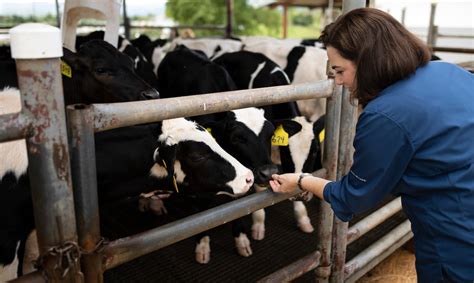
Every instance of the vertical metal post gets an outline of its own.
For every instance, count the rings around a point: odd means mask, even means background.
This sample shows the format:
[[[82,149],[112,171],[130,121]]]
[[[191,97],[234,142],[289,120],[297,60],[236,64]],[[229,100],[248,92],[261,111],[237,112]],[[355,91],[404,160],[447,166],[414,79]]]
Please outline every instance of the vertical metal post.
[[[429,22],[428,32],[427,39],[427,45],[431,46],[429,47],[434,47],[436,43],[437,32],[437,28],[434,23],[435,22],[435,18],[437,3],[433,2],[435,3],[431,3],[430,17]]]
[[[56,16],[57,27],[59,28],[61,23],[61,18],[60,13],[59,4],[58,0],[55,0]]]
[[[27,139],[27,146],[29,162],[29,174],[38,240],[41,258],[40,263],[49,282],[81,282],[80,268],[78,262],[80,254],[76,244],[77,239],[72,187],[66,129],[63,92],[59,59],[62,55],[61,33],[58,28],[43,24],[22,24],[10,30],[12,57],[16,59],[17,73],[22,102],[22,113],[31,117],[32,125],[32,133]]]
[[[232,36],[233,28],[233,18],[234,4],[233,0],[226,0],[226,8],[227,16],[226,31],[226,35],[225,33],[226,38],[230,38]]]
[[[126,39],[130,40],[130,22],[127,14],[126,5],[126,0],[123,0],[123,14],[124,30],[124,34]]]
[[[351,104],[350,94],[345,88],[342,93],[340,132],[338,161],[337,168],[337,179],[340,179],[349,169],[352,163],[352,144],[354,136],[357,110],[357,107]],[[330,278],[330,282],[343,282],[344,278],[344,269],[346,253],[348,223],[340,221],[337,217],[334,217],[332,248],[332,268]],[[343,14],[358,8],[362,8],[366,6],[366,0],[345,0],[343,3]]]
[[[406,16],[406,12],[407,8],[405,7],[402,8],[401,20],[401,24],[404,26],[405,26]]]
[[[341,95],[342,87],[336,85],[333,95],[327,99],[325,130],[325,135],[323,155],[323,164],[327,171],[327,178],[331,180],[336,180],[337,170],[337,160],[339,141],[339,133],[341,102]],[[320,263],[319,267],[315,269],[316,282],[328,282],[331,270],[331,253],[332,239],[333,219],[334,215],[330,205],[326,201],[321,201],[320,212],[317,220],[318,232],[318,244],[317,249],[321,254]]]
[[[78,241],[80,246],[85,252],[81,259],[81,265],[85,282],[103,282],[103,267],[101,257],[97,250],[101,240],[98,198],[96,171],[93,115],[91,111],[91,106],[80,105],[72,105],[67,107],[68,121],[70,136],[71,158],[71,163],[75,205],[77,221]]]
[[[288,5],[284,4],[283,7],[283,24],[282,22],[283,30],[283,39],[285,39],[287,38],[288,20]]]
[[[351,102],[350,94],[347,89],[343,89],[342,93],[341,116],[338,162],[337,169],[337,179],[340,179],[349,171],[352,164],[352,158],[353,152],[352,143],[354,138],[357,113],[357,108]],[[332,257],[333,261],[330,282],[342,282],[344,279],[344,268],[346,255],[348,223],[340,220],[336,217],[334,217],[333,232],[333,253]]]

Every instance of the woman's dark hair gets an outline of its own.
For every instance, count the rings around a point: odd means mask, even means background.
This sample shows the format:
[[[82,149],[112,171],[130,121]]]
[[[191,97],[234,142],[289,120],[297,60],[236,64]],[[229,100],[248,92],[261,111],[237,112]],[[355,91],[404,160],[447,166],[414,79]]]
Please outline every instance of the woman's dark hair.
[[[341,16],[334,22],[325,27],[320,38],[326,47],[330,46],[336,49],[342,57],[353,62],[356,67],[355,83],[352,95],[364,106],[388,86],[413,74],[417,68],[426,64],[430,59],[431,53],[427,46],[389,14],[377,9],[369,8],[362,8],[353,10]]]

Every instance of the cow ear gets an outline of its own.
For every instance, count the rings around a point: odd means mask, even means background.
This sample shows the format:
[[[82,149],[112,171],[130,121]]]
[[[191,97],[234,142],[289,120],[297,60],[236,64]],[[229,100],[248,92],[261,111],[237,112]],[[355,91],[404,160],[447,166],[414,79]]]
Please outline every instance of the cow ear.
[[[76,71],[83,65],[81,56],[80,56],[68,49],[63,47],[63,55],[61,59],[62,61],[74,71]]]
[[[297,122],[292,120],[282,119],[283,120],[278,120],[274,122],[276,128],[278,128],[279,125],[281,125],[285,131],[286,132],[287,132],[289,136],[292,136],[297,133],[301,131],[302,127],[302,125]]]

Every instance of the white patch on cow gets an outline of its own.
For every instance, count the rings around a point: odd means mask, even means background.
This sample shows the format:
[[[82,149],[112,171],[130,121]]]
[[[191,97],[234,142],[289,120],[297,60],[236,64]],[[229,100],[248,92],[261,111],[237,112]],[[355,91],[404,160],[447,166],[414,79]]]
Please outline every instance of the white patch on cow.
[[[171,50],[173,50],[179,45],[184,45],[190,49],[199,50],[205,53],[208,58],[214,55],[213,60],[225,53],[236,52],[242,49],[242,43],[239,41],[228,39],[203,38],[197,39],[191,39],[175,38],[171,44]],[[221,50],[215,54],[214,54],[217,46],[220,46]]]
[[[267,62],[263,62],[259,64],[256,69],[251,75],[248,87],[248,89],[252,89],[253,88],[253,84],[254,80],[258,75],[264,67],[266,63]]]
[[[294,201],[293,204],[294,212],[298,227],[300,228],[300,230],[306,233],[310,233],[314,231],[314,227],[312,226],[310,218],[308,216],[307,210],[303,202],[301,201]]]
[[[299,116],[292,119],[294,121],[300,124],[302,127],[301,131],[300,131],[289,138],[289,148],[290,152],[294,165],[295,173],[301,173],[303,169],[303,166],[309,154],[312,142],[314,138],[313,128],[313,124],[307,121],[306,121],[305,117]]]
[[[157,76],[157,70],[166,53],[164,52],[162,47],[155,47],[153,51],[152,57],[153,71]]]
[[[139,61],[140,61],[140,57],[138,56],[139,57],[135,58],[134,63],[134,69],[137,69]]]
[[[181,165],[179,161],[176,161],[174,165],[174,169],[176,181],[179,183],[183,183],[184,179],[186,176],[186,175],[182,170]]]
[[[0,156],[2,160],[0,163],[0,179],[8,172],[13,172],[17,178],[26,173],[28,165],[28,159],[26,147],[26,141],[24,140],[17,140],[0,143]],[[21,99],[19,90],[14,88],[6,88],[0,92],[0,115],[19,112],[21,109]]]
[[[20,243],[18,241],[17,246],[15,252],[15,257],[12,263],[9,264],[4,266],[0,265],[0,282],[6,282],[14,279],[17,278],[17,271],[19,262],[17,254]]]
[[[132,45],[130,44],[132,43],[125,39],[123,40],[122,41],[121,46],[117,49],[121,52],[123,52],[128,45]]]
[[[245,125],[253,132],[258,136],[261,132],[263,128],[264,124],[266,120],[264,116],[264,111],[265,110],[252,107],[250,108],[238,109],[231,111],[235,113],[236,121],[243,123]]]
[[[291,84],[291,82],[289,78],[285,72],[280,68],[279,67],[275,67],[271,72],[271,74],[278,72],[281,72],[285,78],[288,84]]]
[[[150,175],[156,177],[160,179],[162,178],[166,178],[168,176],[168,172],[165,167],[164,167],[159,164],[155,163],[151,169],[150,170]],[[178,183],[183,183],[184,179],[187,175],[182,171],[180,162],[179,161],[175,161],[174,166],[174,175]],[[156,155],[156,150],[155,153]]]
[[[189,121],[183,118],[179,118],[175,119],[164,120],[162,123],[162,132],[158,139],[159,141],[171,146],[171,145],[175,145],[183,141],[192,141],[201,142],[209,146],[213,151],[231,164],[236,171],[236,175],[235,179],[228,182],[227,185],[232,188],[233,193],[240,194],[247,192],[252,184],[247,183],[248,178],[253,180],[253,174],[249,169],[245,167],[233,157],[221,148],[209,132],[205,131],[197,130],[197,124],[191,121]]]

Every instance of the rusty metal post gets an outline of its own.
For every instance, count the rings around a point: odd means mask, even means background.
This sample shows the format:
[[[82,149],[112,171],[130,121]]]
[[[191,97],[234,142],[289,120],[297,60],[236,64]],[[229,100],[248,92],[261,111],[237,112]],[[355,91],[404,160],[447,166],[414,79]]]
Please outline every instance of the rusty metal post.
[[[74,195],[76,214],[77,219],[78,243],[85,253],[81,259],[81,264],[85,282],[103,282],[103,270],[101,256],[97,251],[101,241],[98,198],[95,155],[94,132],[94,124],[90,106],[83,105],[82,104],[67,106],[68,122],[70,136],[71,158],[72,177],[74,190]]]
[[[336,86],[331,97],[327,98],[325,129],[325,135],[323,153],[323,164],[327,171],[327,179],[332,180],[336,180],[337,170],[337,159],[339,143],[339,136],[341,101],[341,95],[342,87]],[[320,203],[320,212],[317,219],[318,226],[317,237],[318,241],[317,250],[321,252],[320,266],[315,269],[316,282],[328,282],[331,270],[331,251],[332,241],[333,219],[334,215],[329,203],[322,201]]]
[[[72,186],[71,180],[62,84],[59,58],[62,54],[61,34],[59,29],[48,25],[40,24],[22,24],[10,30],[12,57],[16,59],[17,73],[22,102],[22,113],[32,118],[31,135],[27,139],[27,146],[29,161],[29,174],[40,254],[40,264],[44,270],[44,274],[50,282],[81,282],[80,268],[78,262],[80,254],[76,243],[77,239]]]
[[[339,156],[337,168],[337,179],[339,179],[348,172],[352,163],[352,156],[353,152],[352,143],[354,138],[357,113],[356,103],[351,103],[350,93],[345,88],[342,93],[341,114],[341,120],[339,146]],[[332,269],[331,271],[330,282],[343,282],[344,278],[344,267],[346,254],[347,240],[347,235],[348,223],[340,221],[337,217],[334,217],[332,248]],[[354,9],[361,8],[366,6],[366,0],[345,0],[343,3],[343,14],[348,12]]]
[[[349,171],[352,164],[353,149],[352,144],[354,137],[357,112],[357,108],[351,102],[350,94],[347,89],[343,89],[342,95],[340,135],[339,144],[339,149],[337,171],[337,178],[338,180]],[[332,254],[333,261],[330,282],[342,282],[344,278],[343,268],[345,263],[347,242],[347,237],[348,223],[340,220],[336,217],[334,217],[333,232],[333,256]]]

